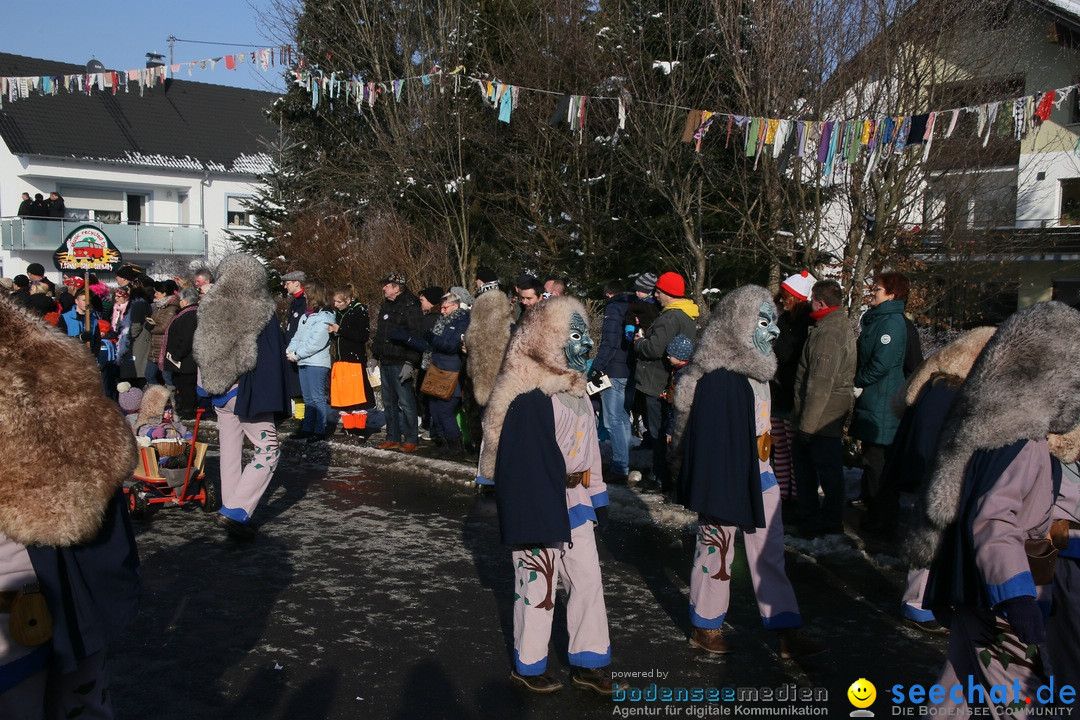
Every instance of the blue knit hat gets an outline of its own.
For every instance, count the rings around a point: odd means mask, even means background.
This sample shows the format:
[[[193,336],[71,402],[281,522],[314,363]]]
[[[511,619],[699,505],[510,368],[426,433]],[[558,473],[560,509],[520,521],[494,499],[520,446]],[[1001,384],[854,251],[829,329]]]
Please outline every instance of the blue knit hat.
[[[691,340],[684,334],[679,333],[668,344],[666,350],[666,355],[673,357],[683,362],[689,361],[693,349]]]

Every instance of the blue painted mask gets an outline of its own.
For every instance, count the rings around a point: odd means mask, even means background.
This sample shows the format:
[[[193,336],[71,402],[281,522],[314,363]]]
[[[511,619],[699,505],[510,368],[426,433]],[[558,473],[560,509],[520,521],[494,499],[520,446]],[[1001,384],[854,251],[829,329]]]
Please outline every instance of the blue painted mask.
[[[771,354],[773,346],[780,333],[776,321],[777,315],[773,303],[763,303],[760,308],[758,318],[753,331],[752,339],[754,347],[764,356]]]
[[[575,312],[571,317],[568,339],[564,350],[567,360],[567,365],[569,369],[581,372],[586,371],[587,359],[594,346],[593,342],[587,333],[587,325],[581,316]]]

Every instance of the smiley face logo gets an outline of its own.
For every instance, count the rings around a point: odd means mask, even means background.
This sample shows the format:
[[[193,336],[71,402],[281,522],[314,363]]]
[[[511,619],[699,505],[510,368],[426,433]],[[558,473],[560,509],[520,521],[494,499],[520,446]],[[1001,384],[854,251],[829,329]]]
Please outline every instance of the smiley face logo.
[[[860,678],[849,687],[847,692],[847,696],[851,704],[855,707],[861,709],[867,708],[873,704],[876,698],[876,689],[874,685],[864,678]]]

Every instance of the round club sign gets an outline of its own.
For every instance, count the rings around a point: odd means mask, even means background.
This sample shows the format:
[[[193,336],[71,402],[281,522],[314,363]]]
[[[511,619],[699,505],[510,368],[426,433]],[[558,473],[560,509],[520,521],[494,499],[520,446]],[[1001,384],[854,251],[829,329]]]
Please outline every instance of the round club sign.
[[[121,254],[101,229],[92,225],[80,225],[70,232],[63,243],[54,254],[54,265],[60,272],[76,270],[113,272],[122,262]]]

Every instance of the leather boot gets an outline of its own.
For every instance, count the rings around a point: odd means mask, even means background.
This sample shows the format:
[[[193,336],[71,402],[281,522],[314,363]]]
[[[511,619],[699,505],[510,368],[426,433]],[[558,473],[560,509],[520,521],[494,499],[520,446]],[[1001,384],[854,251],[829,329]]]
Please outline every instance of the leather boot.
[[[608,673],[604,670],[596,668],[575,668],[571,675],[571,680],[574,685],[590,690],[604,696],[613,696],[613,689],[612,682]]]
[[[779,630],[780,638],[780,656],[784,659],[790,659],[814,656],[824,652],[828,649],[826,646],[809,639],[798,629]]]
[[[723,632],[720,628],[714,629],[707,629],[694,627],[690,636],[689,641],[691,646],[713,653],[720,654],[727,654],[732,651],[723,636]]]
[[[516,684],[520,685],[532,692],[543,694],[555,692],[559,690],[563,687],[563,683],[551,675],[546,673],[538,675],[521,675],[515,670],[511,670],[511,681]]]

